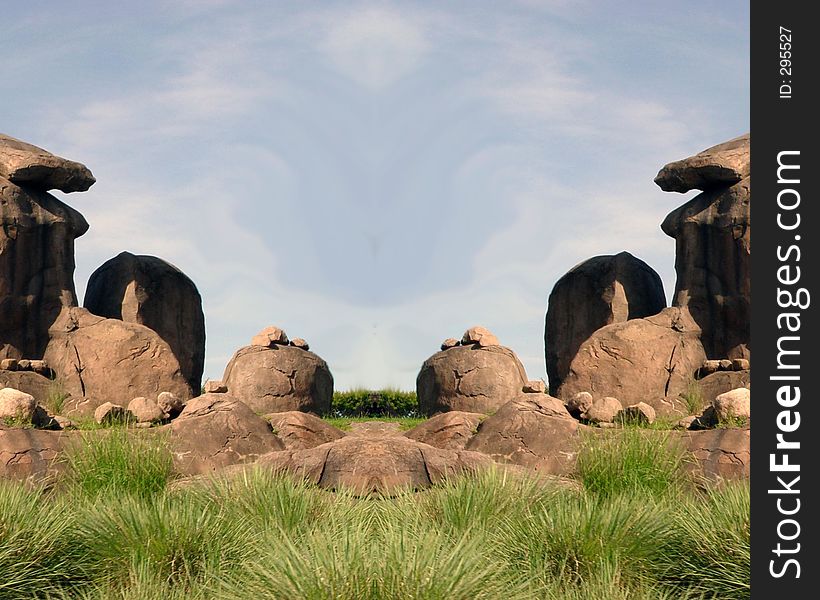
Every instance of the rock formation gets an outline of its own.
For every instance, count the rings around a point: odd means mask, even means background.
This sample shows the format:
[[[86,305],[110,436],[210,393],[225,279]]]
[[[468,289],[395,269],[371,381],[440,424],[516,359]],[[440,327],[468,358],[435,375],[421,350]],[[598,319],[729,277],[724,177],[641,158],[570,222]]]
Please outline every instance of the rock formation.
[[[330,410],[333,392],[333,377],[325,361],[312,352],[290,345],[284,332],[273,336],[277,341],[268,338],[265,330],[253,338],[260,344],[243,347],[236,352],[226,367],[222,381],[229,393],[244,402],[258,413],[262,414],[295,410],[323,414]]]
[[[89,169],[82,164],[59,157],[43,149],[0,133],[0,176],[18,185],[41,191],[56,189],[66,193],[78,191],[86,191],[96,181]]]
[[[480,423],[487,417],[483,414],[458,411],[450,411],[436,415],[404,433],[406,437],[438,448],[454,450],[462,450],[477,432]]]
[[[702,330],[701,339],[708,358],[750,358],[751,287],[750,282],[750,192],[749,139],[747,135],[709,149],[697,155],[665,166],[655,180],[661,189],[682,192],[700,188],[703,192],[668,215],[662,225],[663,232],[676,239],[676,265],[677,278],[673,306],[686,307]]]
[[[179,362],[182,373],[192,390],[200,390],[205,355],[205,325],[201,297],[194,283],[179,269],[159,258],[122,252],[99,267],[90,277],[84,299],[84,307],[96,315],[144,325],[155,331],[170,347]]]
[[[570,370],[559,391],[559,397],[567,402],[580,392],[590,392],[595,399],[614,395],[626,407],[643,401],[653,407],[659,415],[688,413],[681,395],[686,392],[695,374],[706,357],[699,339],[700,329],[685,309],[667,308],[655,316],[608,325],[595,332],[580,348],[570,366]]]
[[[436,353],[424,362],[417,377],[416,387],[420,411],[427,416],[452,410],[481,413],[490,413],[519,394],[528,381],[524,367],[511,349],[498,345],[484,345],[478,341],[472,343],[469,338],[478,336],[469,333],[480,328],[474,328],[466,332],[461,345],[453,346]],[[494,340],[495,336],[481,328],[481,341]]]
[[[341,438],[345,436],[344,432],[313,415],[299,411],[290,411],[286,412],[269,414],[264,417],[270,424],[273,431],[282,442],[287,450],[298,450],[312,448]]]
[[[625,251],[612,256],[598,256],[580,263],[558,280],[550,294],[545,327],[545,344],[546,364],[551,393],[556,394],[568,372],[571,362],[582,343],[595,331],[608,324],[655,315],[667,306],[661,278],[649,265]]]

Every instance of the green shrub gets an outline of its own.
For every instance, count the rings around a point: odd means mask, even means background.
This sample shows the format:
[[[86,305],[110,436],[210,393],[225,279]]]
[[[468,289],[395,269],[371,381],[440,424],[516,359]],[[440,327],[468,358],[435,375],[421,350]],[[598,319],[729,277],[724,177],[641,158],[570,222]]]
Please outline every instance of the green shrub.
[[[354,417],[361,416],[372,417],[391,416],[414,417],[418,416],[418,402],[415,392],[407,392],[396,389],[389,388],[375,391],[363,389],[356,389],[344,392],[334,392],[331,410],[331,417]]]

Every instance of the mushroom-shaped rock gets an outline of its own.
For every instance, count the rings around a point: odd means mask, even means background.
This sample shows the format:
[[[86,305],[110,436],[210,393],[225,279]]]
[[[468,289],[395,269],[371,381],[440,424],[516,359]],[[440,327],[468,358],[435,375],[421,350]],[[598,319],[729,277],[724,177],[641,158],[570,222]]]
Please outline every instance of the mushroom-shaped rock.
[[[445,479],[491,467],[493,462],[489,457],[475,452],[439,449],[401,436],[369,437],[361,436],[347,436],[336,441],[305,450],[274,452],[260,458],[259,464],[281,471],[289,472],[306,479],[323,488],[334,490],[347,489],[359,495],[387,495],[404,490],[418,490],[426,488]]]
[[[182,373],[192,390],[200,390],[205,355],[205,325],[200,294],[192,280],[176,267],[157,257],[122,252],[99,267],[90,277],[84,299],[84,307],[95,315],[141,324],[155,331],[170,347],[179,362]]]
[[[420,411],[426,415],[453,410],[488,414],[519,394],[528,380],[524,367],[511,349],[499,345],[484,346],[474,344],[454,347],[434,354],[424,362],[417,377],[416,387]]]
[[[284,443],[286,450],[298,450],[312,448],[344,437],[345,433],[339,429],[330,425],[321,419],[313,415],[299,411],[289,411],[269,414],[264,417],[270,424],[275,434]]]
[[[295,410],[323,414],[330,410],[333,392],[333,377],[325,361],[312,352],[293,346],[273,344],[268,347],[257,345],[246,346],[237,351],[226,367],[222,381],[230,394],[240,399],[258,413],[262,414]]]
[[[660,171],[654,181],[663,190],[684,193],[694,189],[703,190],[734,184],[750,175],[750,135],[746,134],[707,149],[693,156],[667,164]]]
[[[0,358],[41,358],[49,340],[49,329],[63,309],[77,304],[73,278],[74,268],[74,240],[86,232],[89,226],[81,214],[47,193],[22,188],[0,176]]]
[[[686,307],[702,331],[701,340],[707,356],[714,359],[750,358],[751,277],[750,236],[750,176],[731,186],[713,189],[700,194],[668,215],[661,226],[664,232],[676,240],[676,256],[675,267],[677,275],[673,306]]]
[[[659,415],[676,414],[683,416],[687,409],[681,395],[686,392],[694,375],[705,359],[705,354],[699,338],[700,329],[685,309],[667,308],[655,316],[608,325],[598,330],[582,345],[570,366],[570,371],[559,391],[559,396],[567,402],[579,392],[588,391],[596,400],[608,396],[616,397],[624,407],[644,401],[654,408]]]
[[[477,432],[479,424],[487,417],[483,414],[459,411],[450,411],[436,415],[404,433],[405,437],[439,448],[453,450],[461,450]]]
[[[310,349],[308,342],[302,338],[295,338],[290,341],[289,345],[306,350]]]
[[[561,401],[545,394],[523,394],[505,404],[494,414],[482,422],[477,433],[466,445],[466,449],[489,455],[496,461],[523,466],[544,474],[562,475],[572,472],[576,461],[580,432],[585,427],[571,417]]]
[[[205,394],[189,401],[180,415],[170,425],[170,438],[175,470],[186,475],[212,473],[225,466],[253,462],[263,454],[284,449],[284,445],[272,431],[270,425],[242,402],[227,394]]]
[[[667,306],[661,278],[649,265],[627,252],[622,252],[616,255],[598,256],[580,263],[558,280],[550,294],[546,318],[544,339],[547,371],[551,393],[556,394],[568,372],[572,361],[581,345],[593,333],[602,327],[614,323],[655,315]]]
[[[169,391],[182,398],[191,398],[191,391],[181,372],[179,363],[168,345],[156,332],[142,325],[99,317],[82,308],[72,308],[64,311],[50,330],[51,336],[45,355],[65,391],[72,396],[66,401],[67,413],[93,414],[95,408],[110,398],[124,403],[137,396],[156,398],[161,391]]]
[[[54,189],[67,193],[87,190],[96,181],[90,170],[83,164],[65,159],[36,146],[0,133],[0,176],[20,185],[43,191]]]

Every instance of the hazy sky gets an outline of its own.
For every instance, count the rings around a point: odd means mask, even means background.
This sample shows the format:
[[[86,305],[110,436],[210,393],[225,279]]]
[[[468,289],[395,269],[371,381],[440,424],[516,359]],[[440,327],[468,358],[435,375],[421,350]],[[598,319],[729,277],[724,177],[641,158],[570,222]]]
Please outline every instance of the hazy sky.
[[[520,355],[531,379],[545,378],[543,328],[548,294],[558,277],[585,258],[628,250],[659,271],[669,297],[674,287],[674,242],[658,229],[665,215],[691,196],[664,193],[651,182],[661,165],[743,133],[749,129],[749,7],[747,1],[617,1],[313,2],[200,0],[65,2],[34,1],[3,4],[0,130],[90,166],[98,181],[86,194],[57,195],[82,212],[92,227],[77,243],[77,289],[81,302],[89,275],[103,262],[123,250],[162,257],[192,277],[202,293],[207,327],[206,377],[219,379],[232,353],[266,325],[278,324],[292,337],[304,337],[329,364],[338,388],[391,385],[413,390],[419,366],[447,337],[459,337],[470,325],[483,324]]]

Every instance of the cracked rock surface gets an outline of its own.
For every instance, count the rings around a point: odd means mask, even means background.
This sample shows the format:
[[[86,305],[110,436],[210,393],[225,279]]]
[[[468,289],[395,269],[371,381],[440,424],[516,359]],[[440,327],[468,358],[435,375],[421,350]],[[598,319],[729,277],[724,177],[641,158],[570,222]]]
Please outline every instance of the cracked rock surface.
[[[503,346],[495,346],[461,345],[438,352],[424,362],[417,377],[416,384],[420,412],[429,416],[438,412],[455,411],[490,413],[519,394],[528,381],[524,367],[512,350]]]
[[[37,485],[51,479],[59,473],[64,466],[56,460],[63,450],[66,438],[63,432],[48,431],[24,428],[6,428],[0,424],[0,479],[10,479]]]
[[[728,428],[702,431],[688,431],[681,434],[686,448],[693,453],[696,463],[689,467],[710,480],[715,481],[733,479],[744,479],[750,477],[750,428]]]
[[[685,309],[667,308],[655,316],[608,325],[595,332],[581,346],[572,363],[567,377],[559,390],[559,397],[567,401],[580,392],[588,392],[596,399],[611,396],[617,398],[624,408],[642,401],[653,407],[658,415],[686,415],[687,410],[681,394],[686,392],[696,372],[706,358],[704,350],[699,338],[700,329]]]
[[[449,411],[435,416],[404,433],[405,437],[442,449],[459,450],[464,449],[468,442],[476,433],[481,422],[487,417],[483,414],[460,411]]]
[[[251,345],[239,349],[228,364],[222,379],[230,394],[240,399],[258,413],[284,412],[293,410],[323,414],[330,410],[333,391],[333,377],[325,361],[315,354],[294,346],[276,345],[265,347]]]
[[[44,356],[70,397],[66,402],[65,414],[92,414],[97,407],[107,401],[123,404],[138,396],[156,399],[160,392],[170,392],[183,399],[191,398],[192,393],[181,371],[179,363],[167,343],[154,331],[142,325],[97,316],[82,308],[65,309],[50,330],[51,338]]]
[[[264,417],[270,424],[277,437],[282,441],[287,450],[298,450],[312,448],[344,437],[346,433],[330,425],[314,415],[298,411],[285,412],[269,414]]]

